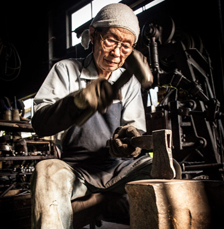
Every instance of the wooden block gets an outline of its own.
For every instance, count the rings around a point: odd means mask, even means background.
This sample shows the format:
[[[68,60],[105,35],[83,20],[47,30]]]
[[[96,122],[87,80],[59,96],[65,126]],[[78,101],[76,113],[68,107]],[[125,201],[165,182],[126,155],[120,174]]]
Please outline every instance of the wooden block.
[[[224,182],[220,181],[179,180],[145,180],[143,181],[139,181],[131,182],[126,185],[126,190],[130,200],[130,224],[132,229],[169,229],[173,228],[178,229],[194,229],[223,228],[224,202]]]

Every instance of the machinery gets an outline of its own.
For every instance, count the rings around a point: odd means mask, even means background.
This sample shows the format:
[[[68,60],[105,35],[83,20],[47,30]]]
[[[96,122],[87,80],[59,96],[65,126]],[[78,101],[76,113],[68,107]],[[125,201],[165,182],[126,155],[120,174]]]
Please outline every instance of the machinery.
[[[153,130],[164,129],[171,129],[173,134],[173,149],[172,147],[173,157],[181,164],[183,171],[183,177],[189,179],[195,178],[223,180],[223,136],[224,134],[222,122],[223,115],[220,111],[220,103],[216,97],[216,93],[213,80],[211,60],[209,55],[202,42],[201,38],[195,33],[188,33],[184,31],[175,29],[175,23],[171,17],[167,16],[162,19],[154,19],[145,23],[141,32],[141,37],[144,44],[147,49],[149,64],[153,73],[154,79],[153,87],[158,87],[158,102],[155,106],[151,101],[150,106],[146,106],[147,130],[150,135]],[[151,92],[146,92],[144,97],[149,96],[150,100]]]
[[[53,140],[40,138],[35,135],[32,127],[30,123],[30,119],[23,118],[24,113],[24,105],[22,105],[22,102],[15,101],[13,105],[10,101],[6,96],[0,99],[1,104],[0,115],[0,199],[5,197],[10,194],[10,190],[13,195],[18,195],[30,193],[30,179],[33,172],[38,161],[58,157],[57,150],[53,142]],[[26,133],[29,135],[27,137],[23,137],[22,133]],[[15,111],[18,111],[18,117],[14,116]],[[15,106],[14,104],[18,104]]]

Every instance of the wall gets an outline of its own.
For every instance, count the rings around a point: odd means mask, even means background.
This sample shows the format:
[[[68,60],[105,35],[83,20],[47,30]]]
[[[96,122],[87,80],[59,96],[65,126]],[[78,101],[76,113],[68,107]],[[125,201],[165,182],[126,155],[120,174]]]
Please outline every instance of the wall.
[[[34,92],[39,86],[42,81],[40,76],[45,75],[48,70],[47,67],[48,60],[47,51],[48,46],[47,29],[47,14],[45,9],[42,4],[38,3],[38,2],[30,4],[25,3],[25,1],[12,1],[8,0],[6,3],[3,14],[1,14],[0,27],[0,37],[6,42],[10,42],[14,45],[18,52],[21,59],[21,71],[18,77],[14,80],[10,82],[0,80],[0,87],[1,95],[10,96],[8,97],[15,95],[19,97],[22,97]]]

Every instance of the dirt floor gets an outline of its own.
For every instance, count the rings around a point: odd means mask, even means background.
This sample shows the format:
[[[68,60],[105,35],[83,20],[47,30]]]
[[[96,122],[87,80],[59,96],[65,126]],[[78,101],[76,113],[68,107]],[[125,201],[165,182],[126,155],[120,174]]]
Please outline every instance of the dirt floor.
[[[114,223],[102,221],[102,225],[101,227],[97,227],[96,225],[95,229],[130,229],[130,226],[121,224]],[[89,224],[88,226],[83,227],[83,229],[90,229],[90,228]]]

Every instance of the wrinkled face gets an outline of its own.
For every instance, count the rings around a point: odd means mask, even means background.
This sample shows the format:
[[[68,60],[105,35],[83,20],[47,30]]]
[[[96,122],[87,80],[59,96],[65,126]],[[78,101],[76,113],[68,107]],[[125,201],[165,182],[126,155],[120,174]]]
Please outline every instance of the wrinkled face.
[[[135,39],[135,37],[129,30],[121,28],[105,28],[101,31],[95,30],[94,28],[90,27],[91,42],[94,44],[93,53],[94,58],[97,69],[100,76],[107,78],[109,78],[111,72],[117,69],[123,65],[126,59],[132,52]]]

